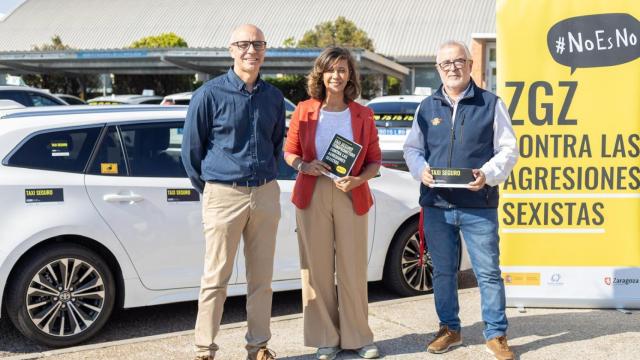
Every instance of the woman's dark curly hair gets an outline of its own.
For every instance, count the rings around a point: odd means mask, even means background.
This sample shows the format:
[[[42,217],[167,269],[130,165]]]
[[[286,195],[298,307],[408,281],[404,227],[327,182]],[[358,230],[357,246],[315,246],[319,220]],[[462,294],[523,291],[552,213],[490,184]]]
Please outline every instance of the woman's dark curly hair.
[[[355,61],[349,50],[341,47],[332,46],[325,49],[317,58],[311,71],[307,77],[307,92],[310,97],[322,101],[326,98],[326,89],[323,80],[323,73],[328,72],[336,62],[343,59],[347,61],[349,70],[349,79],[344,90],[344,101],[347,103],[358,98],[361,91],[361,87]]]

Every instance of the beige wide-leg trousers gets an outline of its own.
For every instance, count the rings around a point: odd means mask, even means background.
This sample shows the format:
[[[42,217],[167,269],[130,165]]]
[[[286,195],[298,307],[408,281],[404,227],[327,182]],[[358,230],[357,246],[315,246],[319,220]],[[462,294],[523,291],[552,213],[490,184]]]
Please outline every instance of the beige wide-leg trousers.
[[[356,349],[373,343],[373,335],[368,324],[367,265],[367,214],[360,216],[356,215],[349,195],[336,188],[332,180],[324,176],[318,176],[310,206],[296,211],[301,267],[304,325],[304,342],[306,346],[319,347],[339,346],[344,349]]]
[[[248,289],[246,305],[248,328],[246,336],[248,353],[255,353],[261,347],[266,345],[271,336],[270,325],[272,298],[272,290],[271,286],[277,227],[280,217],[280,188],[275,180],[258,187],[233,186],[213,183],[207,183],[204,190],[202,202],[202,210],[206,247],[204,267],[198,304],[198,311],[195,330],[195,350],[198,355],[214,355],[219,347],[214,341],[219,329],[223,308],[227,293],[227,286],[233,270],[235,255],[242,235],[244,242],[244,254],[246,261],[246,274]]]

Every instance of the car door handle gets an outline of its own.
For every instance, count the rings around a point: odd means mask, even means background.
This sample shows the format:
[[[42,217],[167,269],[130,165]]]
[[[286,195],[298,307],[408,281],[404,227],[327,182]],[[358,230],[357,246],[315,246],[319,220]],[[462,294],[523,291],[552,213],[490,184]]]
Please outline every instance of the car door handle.
[[[125,195],[115,194],[106,194],[103,198],[104,201],[109,202],[115,203],[116,202],[130,202],[130,203],[143,201],[141,200],[145,199],[141,196],[136,194]]]

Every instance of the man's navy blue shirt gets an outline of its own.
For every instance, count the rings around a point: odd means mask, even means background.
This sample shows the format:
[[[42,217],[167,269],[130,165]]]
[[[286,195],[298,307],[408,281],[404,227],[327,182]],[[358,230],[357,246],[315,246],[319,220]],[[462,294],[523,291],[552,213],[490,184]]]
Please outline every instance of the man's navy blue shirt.
[[[231,68],[228,72],[205,83],[193,94],[188,110],[184,128],[182,147],[182,161],[193,186],[202,193],[206,181],[240,182],[247,181],[269,181],[277,178],[278,161],[282,154],[285,126],[285,116],[284,99],[280,90],[258,78],[252,92],[247,91],[244,83]]]

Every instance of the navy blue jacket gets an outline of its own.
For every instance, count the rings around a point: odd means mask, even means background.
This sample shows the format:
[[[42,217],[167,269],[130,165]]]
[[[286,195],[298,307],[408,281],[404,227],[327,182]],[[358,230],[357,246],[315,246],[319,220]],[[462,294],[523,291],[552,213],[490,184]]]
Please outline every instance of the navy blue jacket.
[[[425,148],[425,158],[431,167],[480,168],[494,156],[494,119],[497,96],[476,86],[472,81],[471,86],[463,98],[459,100],[457,109],[455,122],[452,122],[453,109],[445,97],[442,86],[432,95],[421,102],[416,119],[424,138]],[[422,184],[420,191],[420,206],[431,206],[445,208],[467,207],[472,208],[496,208],[498,204],[498,186],[491,187],[487,185],[479,191],[475,192],[467,189],[453,188],[431,188]]]
[[[243,81],[231,69],[225,74],[217,77],[203,84],[192,96],[185,123],[182,146],[182,161],[193,186],[202,193],[206,181],[240,182],[245,181],[269,181],[277,178],[277,163],[282,154],[285,126],[285,116],[284,99],[280,90],[258,78],[252,93],[247,92]]]

